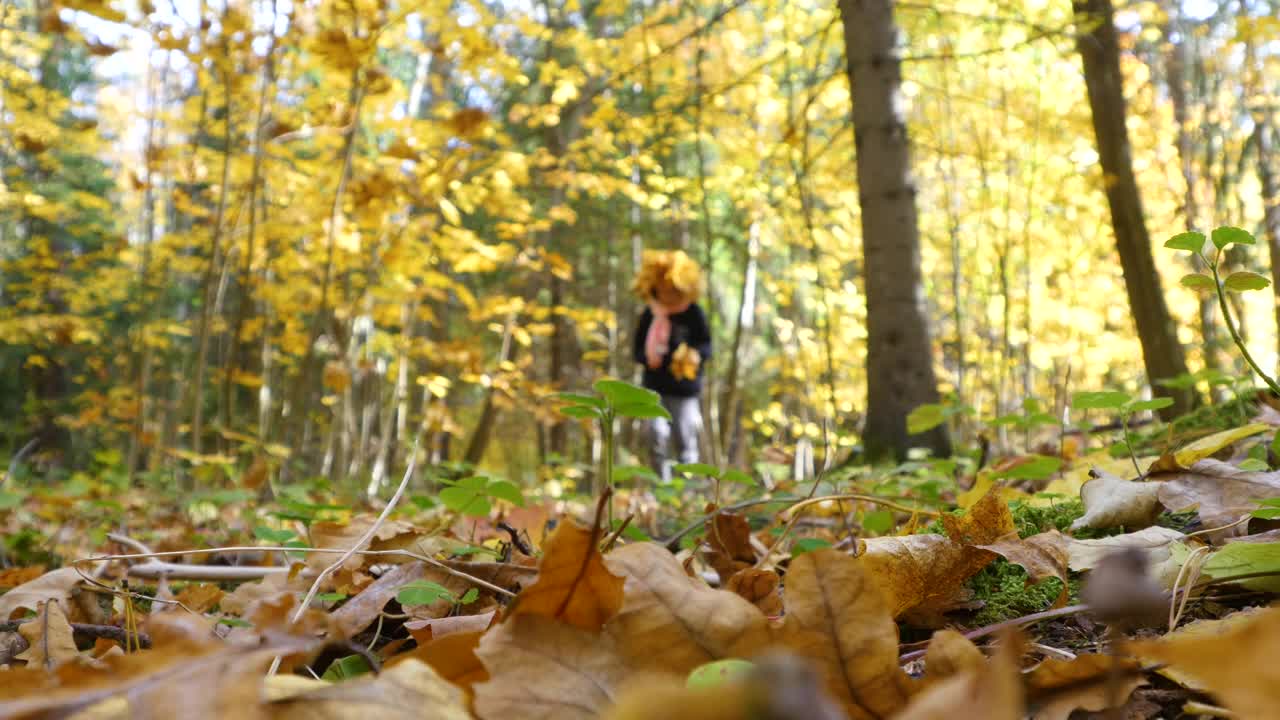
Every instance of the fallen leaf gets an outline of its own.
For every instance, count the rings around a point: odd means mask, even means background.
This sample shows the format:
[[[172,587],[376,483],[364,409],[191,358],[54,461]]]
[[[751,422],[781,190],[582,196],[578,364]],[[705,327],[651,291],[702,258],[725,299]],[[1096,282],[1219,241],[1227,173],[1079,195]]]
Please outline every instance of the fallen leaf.
[[[853,720],[882,718],[896,712],[906,705],[915,688],[898,664],[898,629],[881,594],[874,585],[875,579],[865,568],[862,560],[832,549],[820,549],[794,558],[788,570],[785,593],[786,620],[782,633],[783,642],[787,648],[818,663],[827,688]]]
[[[226,593],[215,584],[206,583],[189,585],[176,595],[176,600],[195,613],[203,613],[210,610],[221,602]]]
[[[1140,671],[1141,664],[1130,658],[1117,658],[1111,655],[1088,653],[1070,660],[1046,659],[1025,676],[1028,706],[1033,709],[1032,720],[1066,720],[1077,710],[1096,712],[1112,707],[1113,698],[1123,705],[1134,690],[1148,682]],[[1112,669],[1119,674],[1117,687],[1110,686]]]
[[[1102,557],[1124,548],[1133,548],[1144,550],[1152,565],[1158,565],[1170,557],[1171,548],[1175,542],[1185,537],[1181,532],[1160,526],[1152,526],[1139,531],[1097,539],[1079,540],[1072,538],[1067,539],[1068,567],[1075,572],[1093,569]]]
[[[361,550],[409,550],[424,555],[433,555],[441,549],[442,543],[423,530],[407,522],[386,519],[378,528],[373,536]],[[317,522],[311,526],[310,537],[314,547],[346,550],[352,548],[374,523],[376,517],[363,515],[353,518],[349,523]],[[400,556],[370,556],[357,554],[348,559],[342,569],[353,571],[374,563],[400,563],[413,562],[412,558]],[[322,570],[337,560],[338,556],[327,553],[310,553],[307,559],[307,565],[314,570]]]
[[[598,531],[567,520],[560,525],[546,542],[537,578],[533,584],[523,590],[509,609],[509,618],[527,614],[542,615],[585,630],[597,631],[622,607],[624,579],[607,569],[598,549]]]
[[[44,565],[37,565],[25,567],[13,567],[0,570],[0,589],[10,589],[21,585],[40,577],[45,574],[46,569]]]
[[[781,580],[775,571],[747,567],[730,576],[724,588],[742,597],[753,604],[767,616],[773,617],[781,614],[783,606],[782,599],[778,591]]]
[[[1002,498],[998,490],[993,488],[962,515],[958,517],[950,514],[944,514],[941,519],[945,532],[954,542],[966,545],[981,545],[993,542],[1017,530],[1007,502]]]
[[[443,586],[457,597],[461,597],[472,585],[466,581],[436,568],[427,568],[423,562],[413,562],[393,567],[354,597],[332,612],[333,617],[349,637],[368,627],[375,622],[388,602],[394,598],[401,587],[413,581],[425,579]],[[450,612],[454,603],[447,599],[441,599],[427,605],[412,607],[413,614],[421,613],[428,617],[438,617]]]
[[[1160,512],[1160,484],[1125,480],[1107,472],[1095,469],[1096,478],[1084,484],[1079,493],[1086,513],[1072,523],[1071,530],[1078,530],[1083,528],[1102,529],[1116,527],[1143,528],[1152,524]]]
[[[885,597],[893,617],[897,618],[910,611],[941,612],[954,606],[964,591],[965,581],[996,557],[993,553],[966,547],[943,535],[920,534],[907,536],[860,539],[858,556]]]
[[[28,642],[28,648],[15,657],[26,662],[30,665],[49,668],[78,656],[78,651],[74,640],[72,627],[60,602],[55,599],[38,604],[37,617],[19,626],[18,631]]]
[[[986,657],[973,642],[957,631],[949,629],[943,629],[935,632],[930,640],[924,657],[927,677],[931,682],[943,679],[981,667],[986,663]]]
[[[1221,579],[1253,575],[1233,583],[1248,589],[1264,592],[1280,592],[1280,548],[1280,542],[1249,542],[1245,537],[1228,543],[1205,558],[1200,566],[1200,573],[1204,578]],[[1190,551],[1185,545],[1178,545],[1173,552],[1173,559],[1184,564],[1189,557]]]
[[[515,718],[534,720],[592,720],[612,704],[615,690],[630,671],[621,659],[610,637],[561,623],[541,615],[527,613],[513,616],[483,636],[477,652],[490,676],[490,680],[474,685],[476,713],[484,720],[508,720]]]
[[[1199,439],[1173,452],[1166,452],[1149,467],[1148,473],[1171,472],[1192,468],[1194,464],[1211,456],[1226,447],[1240,440],[1272,429],[1271,425],[1261,422],[1256,422],[1244,426],[1219,432]]]
[[[1280,608],[1271,607],[1251,613],[1240,612],[1221,621],[1201,621],[1157,640],[1136,641],[1129,643],[1127,649],[1131,654],[1149,662],[1167,663],[1172,669],[1194,680],[1193,687],[1213,695],[1243,720],[1263,720],[1276,716],[1276,688],[1280,686],[1280,665],[1274,661],[1280,650]]]
[[[316,689],[274,701],[269,706],[271,720],[366,720],[371,717],[380,720],[416,720],[427,717],[437,720],[468,720],[472,717],[466,706],[463,692],[443,678],[428,665],[415,659],[396,665],[375,676],[367,675],[335,685],[315,680]]]
[[[1028,580],[1034,584],[1049,578],[1058,578],[1061,582],[1061,591],[1053,607],[1065,606],[1068,595],[1068,569],[1067,538],[1056,530],[1052,530],[1023,539],[1019,538],[1016,532],[1005,536],[993,543],[977,546],[1002,556],[1008,561],[1024,568],[1028,574]]]
[[[472,694],[474,685],[488,680],[489,675],[476,653],[483,631],[455,633],[433,640],[429,644],[390,658],[385,667],[393,667],[400,663],[417,659],[429,665],[444,678],[461,689],[469,699]]]
[[[1176,512],[1196,508],[1205,528],[1221,528],[1246,517],[1257,508],[1257,501],[1280,496],[1280,472],[1249,472],[1217,460],[1201,460],[1187,470],[1161,475],[1164,481],[1159,488],[1159,500],[1171,511]],[[1220,530],[1209,536],[1215,539],[1243,535],[1247,532],[1244,523],[1234,528]]]
[[[456,633],[481,633],[492,625],[496,615],[496,610],[480,614],[408,621],[404,626],[419,645],[425,645],[434,640]]]
[[[82,581],[83,577],[75,567],[65,567],[48,573],[16,587],[0,596],[0,621],[11,619],[14,613],[20,610],[35,610],[39,604],[51,599],[68,602],[72,590]]]
[[[960,672],[933,685],[916,695],[901,713],[893,716],[894,720],[1021,720],[1023,713],[1023,692],[1018,663],[1021,653],[1022,644],[1018,635],[1006,634],[1001,640],[996,655],[987,662]]]
[[[755,564],[756,557],[750,541],[751,535],[750,527],[746,519],[740,515],[728,512],[718,512],[708,526],[707,541],[711,548],[706,554],[707,561],[720,577],[721,583],[725,583],[738,572]]]
[[[684,674],[707,662],[733,657],[748,658],[772,644],[771,631],[766,618],[760,610],[735,593],[710,588],[702,580],[689,577],[674,556],[663,547],[652,543],[638,543],[619,548],[606,557],[605,562],[612,571],[626,578],[624,602],[621,611],[605,626],[606,634],[613,639],[625,659],[633,668]]]

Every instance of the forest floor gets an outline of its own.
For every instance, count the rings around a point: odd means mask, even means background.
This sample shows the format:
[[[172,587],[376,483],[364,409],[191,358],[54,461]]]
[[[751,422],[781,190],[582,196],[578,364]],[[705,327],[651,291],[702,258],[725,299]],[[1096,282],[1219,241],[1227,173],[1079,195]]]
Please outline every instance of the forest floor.
[[[617,472],[619,490],[593,498],[555,499],[486,478],[459,477],[408,490],[391,505],[358,507],[317,484],[274,488],[260,467],[221,487],[193,491],[130,485],[110,462],[57,483],[9,477],[0,494],[0,717],[132,718],[142,709],[168,717],[485,718],[1069,718],[1122,708],[1113,718],[1274,717],[1271,660],[1280,649],[1280,608],[1269,607],[1280,587],[1280,481],[1275,440],[1280,413],[1261,395],[1206,409],[1171,425],[1149,425],[1124,436],[1063,435],[1050,454],[1014,454],[983,464],[922,460],[889,467],[846,466],[811,481],[773,483],[712,467],[693,468],[703,477],[640,492],[641,472]]]

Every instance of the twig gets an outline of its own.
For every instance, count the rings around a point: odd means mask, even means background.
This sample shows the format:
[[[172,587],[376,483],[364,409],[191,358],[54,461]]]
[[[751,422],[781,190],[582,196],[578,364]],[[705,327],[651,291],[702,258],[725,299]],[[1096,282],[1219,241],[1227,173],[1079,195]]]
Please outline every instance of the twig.
[[[1070,616],[1084,612],[1090,609],[1084,603],[1043,611],[993,624],[964,633],[964,637],[971,640],[995,634],[1005,629],[1019,627],[1044,620]],[[905,663],[923,657],[926,652],[925,648],[899,655],[899,663]]]
[[[634,518],[634,513],[630,513],[624,519],[618,528],[606,539],[601,548],[602,553],[607,552],[611,549]]]
[[[103,638],[113,640],[122,643],[129,642],[126,638],[130,635],[125,628],[111,625],[80,623],[69,623],[74,633],[92,638]],[[37,619],[33,618],[0,622],[0,632],[10,632],[17,631],[20,626]],[[150,636],[145,633],[137,633],[134,637],[141,647],[149,648],[151,644]]]
[[[15,474],[17,467],[25,458],[29,454],[39,445],[40,438],[37,436],[28,441],[24,446],[17,451],[11,459],[4,477],[0,479],[0,487],[6,487]]]
[[[511,539],[511,544],[523,554],[530,557],[534,556],[532,549],[520,538],[519,531],[508,523],[504,521],[497,524],[497,528],[502,530],[508,533]]]

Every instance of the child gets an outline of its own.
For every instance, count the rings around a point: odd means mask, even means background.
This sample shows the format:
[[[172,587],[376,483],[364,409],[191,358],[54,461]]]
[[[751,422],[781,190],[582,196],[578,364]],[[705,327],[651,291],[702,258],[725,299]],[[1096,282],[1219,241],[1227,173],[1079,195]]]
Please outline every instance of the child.
[[[699,265],[682,251],[671,251],[645,251],[642,266],[632,290],[649,305],[640,316],[634,339],[634,356],[636,361],[644,365],[643,386],[659,394],[672,419],[657,418],[651,421],[651,445],[653,466],[665,483],[672,477],[667,447],[674,430],[680,463],[698,462],[699,438],[702,422],[699,397],[702,383],[702,363],[711,354],[711,337],[706,317],[697,302],[701,280]]]

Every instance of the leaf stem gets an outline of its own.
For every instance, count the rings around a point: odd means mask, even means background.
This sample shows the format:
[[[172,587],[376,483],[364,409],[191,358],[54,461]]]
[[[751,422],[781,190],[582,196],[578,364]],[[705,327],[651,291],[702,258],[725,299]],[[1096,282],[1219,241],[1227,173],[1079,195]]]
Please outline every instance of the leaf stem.
[[[1272,392],[1280,396],[1280,386],[1261,369],[1249,352],[1244,342],[1240,336],[1230,312],[1229,305],[1226,301],[1225,291],[1220,276],[1218,262],[1221,250],[1217,251],[1213,262],[1207,262],[1212,272],[1220,309],[1223,315],[1224,321],[1235,344],[1240,351],[1244,359],[1254,373],[1260,377]]]

